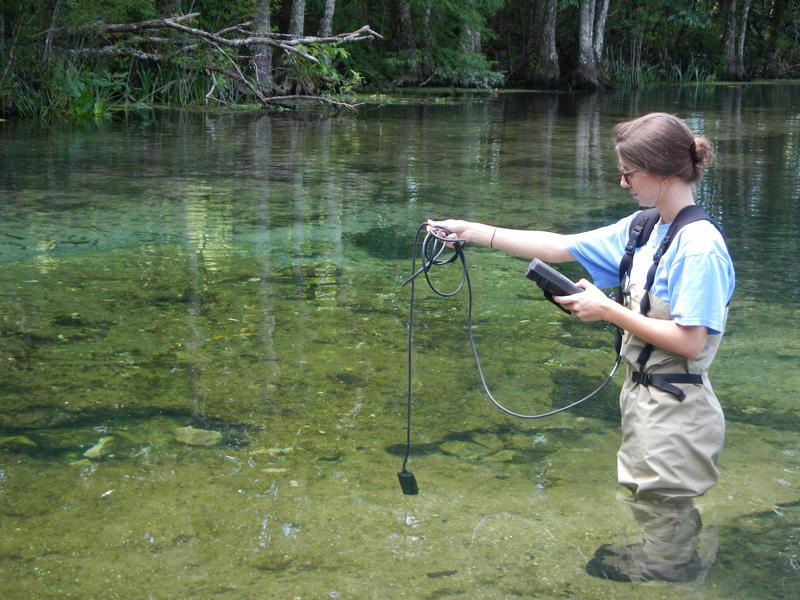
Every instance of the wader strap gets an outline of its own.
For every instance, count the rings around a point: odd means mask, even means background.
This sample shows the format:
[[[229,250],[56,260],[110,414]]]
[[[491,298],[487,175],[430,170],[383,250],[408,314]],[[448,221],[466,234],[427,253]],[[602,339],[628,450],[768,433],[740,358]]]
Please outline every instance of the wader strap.
[[[618,272],[619,285],[616,291],[615,299],[618,304],[625,305],[623,288],[625,280],[629,277],[632,267],[635,249],[643,245],[648,239],[660,217],[655,208],[641,211],[632,221],[629,231],[629,238],[619,265]],[[622,342],[622,332],[619,328],[615,328],[615,348],[618,355],[620,354]]]
[[[672,395],[679,401],[685,400],[685,393],[679,388],[672,384],[678,383],[702,385],[702,376],[698,374],[693,374],[689,373],[685,374],[654,374],[635,371],[631,377],[632,381],[642,385],[654,387]]]
[[[696,221],[708,220],[723,234],[719,227],[707,214],[703,209],[696,205],[689,205],[680,210],[673,221],[653,257],[653,261],[648,271],[644,288],[644,293],[640,302],[640,313],[646,317],[651,308],[650,301],[650,290],[654,282],[656,272],[659,262],[682,227]],[[642,350],[637,358],[637,362],[642,370],[649,359],[653,349],[652,345],[648,344]]]

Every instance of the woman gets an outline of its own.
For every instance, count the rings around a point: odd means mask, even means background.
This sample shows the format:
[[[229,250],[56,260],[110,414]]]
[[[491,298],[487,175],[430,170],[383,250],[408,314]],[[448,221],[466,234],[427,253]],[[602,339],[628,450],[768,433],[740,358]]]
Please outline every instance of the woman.
[[[623,438],[617,459],[619,483],[632,491],[635,499],[686,499],[701,495],[713,486],[718,476],[717,463],[724,439],[724,416],[708,379],[708,369],[720,343],[734,286],[734,269],[722,235],[710,220],[697,220],[680,228],[658,261],[648,283],[648,272],[670,225],[684,208],[694,206],[694,187],[713,158],[712,144],[704,137],[696,137],[682,120],[664,113],[652,113],[615,126],[615,145],[621,174],[620,183],[643,208],[655,207],[659,220],[641,247],[634,248],[631,272],[622,286],[624,305],[616,302],[597,288],[619,285],[620,264],[638,212],[606,227],[574,235],[508,229],[459,220],[429,221],[429,226],[449,230],[451,237],[552,263],[579,261],[591,275],[594,284],[582,278],[578,284],[585,292],[554,299],[583,322],[605,320],[625,331],[620,352],[628,368],[620,399]]]

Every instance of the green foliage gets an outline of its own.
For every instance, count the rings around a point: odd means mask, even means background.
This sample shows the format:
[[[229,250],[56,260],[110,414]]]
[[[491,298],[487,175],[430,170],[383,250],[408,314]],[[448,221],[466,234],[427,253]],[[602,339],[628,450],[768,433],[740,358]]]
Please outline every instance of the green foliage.
[[[442,48],[435,52],[434,56],[436,57],[433,78],[437,83],[452,86],[482,88],[491,88],[501,86],[504,82],[504,75],[494,70],[494,63],[480,53],[465,53],[447,48]]]
[[[174,15],[176,9],[202,13],[189,24],[213,32],[255,19],[258,1],[191,0],[29,0],[5,3],[2,13],[4,38],[0,75],[0,111],[38,118],[60,117],[92,119],[108,115],[119,108],[166,104],[179,106],[212,104],[231,105],[254,102],[253,47],[218,48],[170,30],[157,33],[180,43],[165,44],[151,40],[152,33],[101,34],[95,23],[123,23]],[[274,49],[273,88],[262,92],[331,95],[348,95],[360,89],[426,85],[481,87],[525,83],[535,67],[540,0],[406,0],[411,12],[410,23],[400,21],[399,0],[340,0],[335,7],[334,33],[356,30],[367,23],[384,36],[382,41],[346,43],[338,46],[311,44],[302,49],[318,59],[318,63]],[[633,73],[639,85],[664,82],[703,85],[714,82],[722,69],[721,37],[725,21],[722,2],[711,0],[613,0],[606,24],[604,67],[607,78],[624,86],[631,83]],[[800,4],[791,0],[767,0],[753,3],[746,33],[746,72],[753,77],[800,77]],[[568,82],[577,63],[580,0],[559,0],[556,35],[561,75]],[[275,33],[287,30],[289,0],[271,0],[271,23]],[[306,0],[306,35],[315,35],[324,7],[324,0]],[[123,53],[93,54],[84,50],[112,45],[124,51],[133,47],[159,55],[158,60],[142,60]],[[641,54],[631,54],[641,41]],[[52,28],[58,33],[45,35]]]
[[[300,51],[305,52],[317,59],[318,63],[303,59],[293,54],[286,55],[283,65],[287,70],[287,79],[294,81],[297,91],[308,94],[314,94],[318,93],[352,95],[365,83],[362,75],[357,71],[348,67],[350,56],[349,52],[343,46],[315,44],[309,46],[297,46]]]
[[[41,85],[33,85],[21,79],[11,98],[14,112],[29,118],[47,119],[52,116],[61,116],[79,120],[108,118],[113,104],[125,87],[122,76],[108,73],[98,74],[73,62],[58,61],[51,67],[49,79]]]
[[[105,0],[101,2],[94,0],[62,0],[59,9],[59,25],[63,27],[77,27],[101,21],[112,23],[117,22],[132,22],[160,17],[152,0]]]
[[[219,0],[195,0],[190,3],[191,12],[200,12],[198,25],[210,31],[218,31],[225,27],[245,22],[251,19],[255,13],[255,0],[238,0],[234,2],[227,2]],[[272,0],[276,10],[280,7],[280,1]],[[188,8],[184,5],[184,12],[190,12]]]
[[[98,74],[93,70],[72,62],[58,61],[52,69],[51,77],[46,86],[49,103],[46,112],[55,112],[77,120],[108,118],[111,104],[125,98],[126,88],[124,74],[106,72]]]

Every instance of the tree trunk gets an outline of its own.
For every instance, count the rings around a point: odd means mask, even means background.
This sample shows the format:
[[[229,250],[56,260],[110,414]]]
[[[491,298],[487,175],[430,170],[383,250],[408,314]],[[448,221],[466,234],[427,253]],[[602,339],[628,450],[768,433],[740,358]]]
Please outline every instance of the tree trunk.
[[[579,44],[578,63],[573,79],[574,85],[579,88],[598,88],[597,64],[594,57],[594,34],[595,10],[596,0],[582,0],[580,10]]]
[[[433,41],[431,29],[431,20],[433,16],[432,7],[432,0],[428,0],[423,15],[422,44],[424,52],[421,62],[421,72],[424,78],[429,79],[433,74]]]
[[[749,11],[751,6],[752,0],[744,0],[739,25],[739,30],[737,38],[736,55],[736,66],[735,71],[737,80],[744,80],[745,76],[744,67],[744,50],[747,25]]]
[[[469,23],[465,22],[462,25],[459,43],[459,50],[464,53],[477,53],[481,52],[481,36],[480,31],[474,28]],[[469,0],[471,11],[474,11],[475,0]]]
[[[640,78],[641,52],[643,40],[643,33],[634,31],[631,38],[630,79],[630,87],[633,89],[639,88]]]
[[[465,23],[463,25],[459,45],[459,51],[466,53],[477,53],[481,52],[481,36],[480,32],[469,25]]]
[[[402,50],[413,51],[416,49],[414,39],[410,0],[399,0],[398,4],[401,33]]]
[[[253,47],[255,70],[255,78],[261,85],[268,89],[273,88],[272,65],[272,48],[267,45],[254,45]],[[254,32],[256,36],[262,36],[269,33],[271,27],[270,0],[256,0],[256,13],[254,21]]]
[[[556,87],[560,76],[559,61],[556,43],[556,28],[558,0],[544,0],[544,5],[541,37],[537,46],[537,66],[532,78],[536,85],[548,88]]]
[[[723,35],[724,68],[723,75],[723,79],[736,79],[736,10],[737,0],[726,0],[723,8],[724,12],[727,16],[726,24]]]
[[[597,0],[596,5],[596,12],[594,22],[593,44],[594,58],[596,65],[601,69],[604,47],[604,37],[606,21],[610,0]]]
[[[325,0],[325,4],[323,16],[320,23],[319,37],[327,37],[331,36],[333,27],[333,20],[336,0]]]
[[[303,36],[304,34],[305,0],[293,0],[290,21],[290,25],[289,34],[296,36]]]

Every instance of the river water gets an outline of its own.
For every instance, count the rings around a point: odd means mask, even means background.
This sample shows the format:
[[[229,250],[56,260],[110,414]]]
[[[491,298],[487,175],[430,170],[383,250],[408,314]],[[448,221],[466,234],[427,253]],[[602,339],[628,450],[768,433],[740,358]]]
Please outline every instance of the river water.
[[[5,598],[609,598],[794,598],[800,595],[800,335],[800,85],[754,85],[744,87],[665,88],[636,95],[471,94],[362,107],[356,116],[141,113],[99,124],[52,127],[0,122],[0,595]],[[465,295],[444,300],[417,286],[411,469],[420,484],[419,496],[403,496],[397,483],[405,439],[406,357],[410,260],[416,226],[427,217],[462,217],[507,226],[573,232],[609,223],[635,209],[619,181],[611,140],[613,123],[653,110],[677,113],[716,144],[719,160],[698,189],[698,202],[725,228],[738,273],[726,336],[710,374],[728,419],[719,485],[695,503],[701,517],[690,582],[624,583],[590,575],[585,567],[600,546],[623,547],[647,536],[615,478],[615,453],[620,440],[617,398],[621,375],[591,403],[548,420],[529,422],[503,416],[483,396],[465,335]],[[524,277],[525,262],[487,249],[467,249],[475,301],[475,335],[489,384],[500,401],[521,412],[550,410],[585,394],[604,378],[614,359],[609,329],[565,318]],[[186,445],[175,431],[188,426],[220,433],[210,446]],[[434,274],[444,287],[457,280],[457,267]],[[583,273],[573,264],[563,270],[576,280]]]

